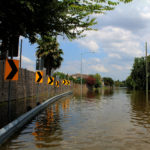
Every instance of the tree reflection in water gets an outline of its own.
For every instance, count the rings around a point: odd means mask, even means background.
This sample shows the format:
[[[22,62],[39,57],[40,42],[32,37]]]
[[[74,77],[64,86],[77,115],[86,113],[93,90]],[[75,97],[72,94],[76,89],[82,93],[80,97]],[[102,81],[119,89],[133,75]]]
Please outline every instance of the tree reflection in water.
[[[146,95],[144,91],[134,91],[129,94],[131,94],[130,99],[131,97],[131,122],[136,126],[142,126],[150,131],[150,98],[148,102],[146,100]]]
[[[61,121],[61,117],[62,117],[60,113],[60,109],[65,113],[69,112],[70,103],[70,99],[66,99],[54,104],[46,109],[41,115],[37,117],[36,123],[35,125],[34,132],[32,132],[33,137],[34,136],[36,143],[36,147],[41,148],[52,147],[59,146],[60,144],[59,142],[63,140],[61,136],[62,134]]]

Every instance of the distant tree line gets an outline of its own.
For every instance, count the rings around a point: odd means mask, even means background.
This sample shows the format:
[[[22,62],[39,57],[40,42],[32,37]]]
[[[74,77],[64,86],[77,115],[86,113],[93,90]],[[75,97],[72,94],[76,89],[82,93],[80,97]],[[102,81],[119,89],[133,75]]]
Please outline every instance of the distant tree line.
[[[145,90],[146,88],[146,61],[144,57],[139,57],[141,58],[135,58],[134,60],[134,64],[133,64],[131,72],[129,76],[127,77],[126,82],[126,86],[131,89],[140,90]],[[150,56],[148,56],[148,74],[150,74]],[[148,78],[149,80],[148,84],[150,87],[150,75]]]
[[[88,85],[86,86],[90,89],[89,90],[95,89],[93,88],[97,89],[103,86],[102,85],[103,83],[105,87],[110,87],[112,88],[113,86],[120,87],[124,87],[125,85],[125,81],[118,81],[120,80],[114,81],[112,78],[108,77],[103,77],[103,79],[99,73],[95,73],[97,74],[91,74],[86,77],[87,78],[82,78],[82,83]],[[77,84],[81,84],[81,77],[74,78],[71,76],[67,74],[60,72],[56,72],[55,71],[54,76],[58,75],[60,79],[68,79],[72,81],[72,82]]]
[[[126,81],[124,81],[126,80],[122,81],[117,80],[115,81],[114,82],[115,87],[126,87]]]

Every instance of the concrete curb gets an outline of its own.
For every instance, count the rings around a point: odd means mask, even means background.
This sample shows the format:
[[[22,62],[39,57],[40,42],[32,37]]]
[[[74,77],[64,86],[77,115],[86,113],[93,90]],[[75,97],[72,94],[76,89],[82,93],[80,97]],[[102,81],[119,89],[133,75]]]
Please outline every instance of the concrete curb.
[[[47,100],[41,104],[34,108],[28,112],[27,112],[21,116],[19,117],[15,120],[11,122],[7,125],[0,129],[0,145],[2,144],[12,135],[19,129],[24,125],[36,115],[48,105],[54,102],[60,98],[64,97],[64,96],[72,94],[72,91],[70,91],[65,93],[64,93],[53,97]]]

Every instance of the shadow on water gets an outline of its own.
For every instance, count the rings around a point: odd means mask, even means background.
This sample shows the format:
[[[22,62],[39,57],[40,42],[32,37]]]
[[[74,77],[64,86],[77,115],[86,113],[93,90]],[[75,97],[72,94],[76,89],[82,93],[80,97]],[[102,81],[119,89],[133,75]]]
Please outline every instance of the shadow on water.
[[[132,122],[136,125],[140,126],[144,126],[144,128],[150,129],[150,97],[148,101],[146,99],[146,95],[144,91],[128,91],[129,94],[130,92],[131,106],[131,122]]]
[[[107,97],[111,96],[110,97],[114,94],[114,90],[112,88],[104,89],[102,88],[97,90],[93,91],[95,90],[91,91],[87,91],[87,93],[83,95],[86,97],[90,99],[95,98],[96,99],[100,99],[102,95],[103,96]]]
[[[100,99],[101,97],[101,92],[95,91],[87,91],[87,94],[85,96],[86,98],[91,99]]]
[[[10,104],[10,109],[8,112],[8,102],[1,102],[0,105],[0,109],[2,113],[0,113],[0,128],[1,128],[6,125],[10,122],[14,120],[20,116],[33,108],[38,104],[42,103],[43,102],[49,98],[53,96],[58,94],[58,92],[54,93],[55,92],[51,92],[50,94],[46,92],[46,93],[41,94],[39,97],[39,101],[37,104],[36,98],[37,100],[36,96],[24,98],[22,99],[12,100]]]
[[[48,106],[45,110],[32,120],[32,122],[28,123],[30,124],[23,127],[23,131],[18,131],[14,136],[13,134],[12,138],[2,145],[1,150],[12,149],[15,147],[15,149],[19,149],[22,147],[30,147],[29,142],[31,145],[30,140],[34,141],[31,143],[34,145],[30,146],[34,149],[41,148],[57,147],[61,145],[60,141],[61,142],[63,140],[62,135],[63,133],[62,128],[62,124],[64,115],[66,115],[66,117],[68,117],[67,114],[69,113],[70,103],[70,97],[68,98],[62,98],[59,102],[53,103],[54,104]],[[23,138],[24,139],[20,138],[19,134],[23,135],[27,135]],[[22,140],[27,143],[29,143],[26,145],[22,144]],[[17,140],[18,142],[13,143],[13,140]],[[32,126],[31,128],[29,127]]]
[[[114,94],[114,89],[113,88],[103,89],[102,87],[101,91],[103,96],[110,97]]]

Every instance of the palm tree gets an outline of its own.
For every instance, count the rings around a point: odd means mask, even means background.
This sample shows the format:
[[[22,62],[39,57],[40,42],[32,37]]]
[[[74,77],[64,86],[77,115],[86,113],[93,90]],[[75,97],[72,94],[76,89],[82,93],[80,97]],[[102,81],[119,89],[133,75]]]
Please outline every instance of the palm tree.
[[[37,40],[38,47],[37,48],[36,56],[39,58],[45,59],[44,60],[44,66],[46,69],[46,73],[47,75],[51,75],[51,71],[52,69],[56,69],[60,67],[61,66],[61,62],[63,61],[62,55],[63,53],[62,49],[59,48],[59,44],[56,39],[57,38],[47,36],[43,36],[43,37]]]

